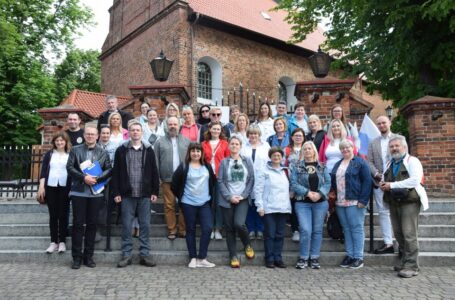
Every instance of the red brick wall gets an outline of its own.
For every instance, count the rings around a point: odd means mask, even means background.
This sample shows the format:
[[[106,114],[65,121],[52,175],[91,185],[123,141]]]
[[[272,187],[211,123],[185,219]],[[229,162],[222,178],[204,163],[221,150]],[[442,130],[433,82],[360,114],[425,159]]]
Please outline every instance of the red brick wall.
[[[412,102],[402,109],[402,113],[408,118],[409,126],[411,154],[417,156],[423,164],[425,177],[425,186],[429,194],[436,196],[455,195],[455,113],[455,99],[451,99],[437,98],[429,96]],[[436,111],[442,112],[442,117],[436,120],[432,120],[432,114]]]

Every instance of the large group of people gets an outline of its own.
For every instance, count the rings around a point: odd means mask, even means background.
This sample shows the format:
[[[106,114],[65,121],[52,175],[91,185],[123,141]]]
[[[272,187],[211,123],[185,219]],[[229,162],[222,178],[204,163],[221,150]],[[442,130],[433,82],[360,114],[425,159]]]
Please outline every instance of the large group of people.
[[[70,202],[73,210],[72,247],[72,269],[78,269],[83,265],[96,267],[93,257],[99,212],[104,203],[111,201],[121,207],[122,235],[122,256],[116,266],[125,267],[132,263],[133,244],[132,239],[133,231],[139,239],[140,264],[151,267],[156,264],[151,255],[149,232],[152,203],[156,202],[161,188],[168,239],[185,238],[188,250],[190,268],[216,266],[208,260],[209,241],[226,238],[230,266],[237,269],[241,263],[236,243],[239,236],[246,259],[255,259],[252,239],[264,240],[264,265],[269,268],[285,268],[282,251],[289,222],[292,240],[299,243],[299,255],[296,259],[296,269],[319,269],[324,223],[330,213],[337,215],[342,228],[346,255],[339,265],[344,268],[358,269],[364,265],[364,221],[366,208],[373,192],[385,244],[375,250],[375,254],[394,253],[393,233],[398,243],[399,263],[394,267],[400,277],[409,278],[419,273],[417,231],[419,210],[428,208],[428,200],[422,184],[423,172],[421,163],[416,157],[409,155],[405,138],[391,133],[389,119],[384,116],[377,117],[376,122],[381,135],[369,144],[367,159],[358,155],[360,143],[357,127],[347,122],[341,105],[333,105],[327,124],[323,127],[317,115],[306,116],[304,104],[297,104],[293,115],[288,117],[284,101],[277,104],[277,114],[272,117],[272,107],[267,103],[260,103],[257,117],[253,121],[236,106],[230,108],[231,123],[222,124],[222,108],[204,105],[198,109],[198,120],[194,115],[192,107],[169,103],[161,123],[156,111],[145,101],[137,118],[119,109],[116,96],[108,96],[106,100],[107,111],[100,115],[97,126],[86,125],[82,130],[77,113],[68,114],[68,129],[54,134],[50,151],[44,156],[37,200],[48,203],[51,243],[46,252],[65,252]],[[196,246],[196,224],[200,225],[199,252]]]

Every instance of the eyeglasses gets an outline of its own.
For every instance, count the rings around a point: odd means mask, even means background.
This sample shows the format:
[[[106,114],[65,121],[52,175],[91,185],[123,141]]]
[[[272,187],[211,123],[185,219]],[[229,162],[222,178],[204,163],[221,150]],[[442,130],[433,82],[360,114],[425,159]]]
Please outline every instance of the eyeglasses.
[[[210,111],[208,110],[203,110],[200,112],[204,113],[208,113]]]
[[[215,116],[219,116],[217,117],[221,116],[221,113],[215,113],[217,114],[213,113],[210,115]]]

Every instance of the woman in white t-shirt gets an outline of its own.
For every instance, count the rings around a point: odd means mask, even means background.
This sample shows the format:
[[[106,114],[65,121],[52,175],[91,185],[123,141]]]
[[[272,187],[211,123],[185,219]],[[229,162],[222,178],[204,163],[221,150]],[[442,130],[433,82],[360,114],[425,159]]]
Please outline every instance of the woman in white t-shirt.
[[[274,131],[272,113],[270,105],[266,102],[264,102],[259,105],[259,110],[255,124],[260,128],[261,132],[261,141],[263,142],[267,142],[267,138],[275,133]]]

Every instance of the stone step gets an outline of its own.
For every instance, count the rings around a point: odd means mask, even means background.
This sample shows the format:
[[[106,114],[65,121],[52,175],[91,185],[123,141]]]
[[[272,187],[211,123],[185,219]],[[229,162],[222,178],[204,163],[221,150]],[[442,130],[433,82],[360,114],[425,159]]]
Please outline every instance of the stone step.
[[[14,263],[17,262],[25,263],[27,262],[66,265],[70,266],[72,260],[70,250],[62,254],[47,254],[42,250],[0,250],[0,262]],[[455,253],[451,252],[421,252],[419,258],[419,262],[421,266],[455,266]],[[151,254],[155,261],[161,265],[180,265],[184,266],[188,264],[188,255],[187,251],[157,251],[153,250]],[[366,253],[364,255],[365,265],[370,266],[393,266],[397,259],[397,255],[393,254],[385,255],[377,255]],[[106,252],[102,251],[95,251],[94,259],[98,265],[112,265],[114,268],[121,257],[121,251]],[[322,268],[332,266],[338,266],[345,256],[345,252],[321,252],[320,261]],[[208,251],[208,260],[214,263],[219,267],[229,265],[227,252],[212,252]],[[263,265],[264,259],[264,253],[257,250],[255,259],[250,260],[246,259],[244,255],[239,255],[242,267],[253,265]],[[283,252],[283,261],[291,268],[293,268],[298,258],[298,252]],[[138,263],[138,254],[136,250],[133,254],[133,263]]]
[[[47,206],[38,204],[34,199],[29,200],[25,200],[17,199],[9,201],[5,201],[0,199],[0,214],[7,213],[24,213],[47,212]],[[429,208],[425,213],[436,212],[455,212],[455,199],[430,199],[430,203]],[[152,204],[152,209],[158,213],[163,213],[163,205],[161,201]]]
[[[5,236],[49,236],[49,225],[46,223],[26,223],[24,224],[0,224],[0,237]],[[419,237],[455,237],[455,225],[419,225]],[[150,227],[150,237],[163,237],[167,236],[167,228],[165,224],[152,224]],[[120,236],[122,228],[121,225],[112,225],[111,230],[111,236]],[[382,238],[382,232],[380,226],[374,226],[374,237],[378,238]],[[286,226],[285,236],[289,238],[292,234],[290,226]],[[370,236],[369,226],[365,226],[365,236],[368,237]],[[100,232],[104,235],[106,235],[106,229],[103,225],[100,229]],[[324,225],[323,233],[324,237],[328,237],[326,226]],[[197,235],[200,234],[199,227],[197,225]]]
[[[27,224],[48,223],[49,217],[47,210],[43,212],[34,212],[8,213],[0,213],[0,224]],[[419,221],[419,225],[455,225],[455,212],[425,212],[420,214]],[[153,213],[151,217],[151,224],[165,224],[165,219],[163,213]],[[374,225],[378,226],[379,224],[378,215],[374,213]],[[369,214],[365,214],[365,225],[368,226],[369,224]],[[113,216],[114,223],[117,217]]]
[[[25,236],[21,237],[0,237],[0,250],[45,250],[48,246],[50,241],[49,237],[34,237]],[[420,251],[425,252],[455,252],[455,238],[420,238],[419,243]],[[150,243],[153,250],[162,251],[183,251],[187,249],[185,239],[181,238],[171,241],[166,238],[160,237],[150,237]],[[330,252],[342,252],[344,249],[344,245],[338,241],[328,238],[324,238],[321,247],[321,251]],[[211,240],[209,247],[209,251],[226,251],[227,248],[225,239],[221,240]],[[290,239],[286,239],[284,244],[283,251],[299,251],[299,243],[292,242]],[[112,237],[111,242],[111,248],[114,250],[121,250],[121,241],[120,237]],[[263,251],[263,240],[253,240],[251,242],[253,247],[259,251]],[[383,242],[381,239],[374,239],[374,249],[382,246]],[[100,250],[105,249],[105,242],[102,241],[96,244],[96,249]],[[365,239],[365,245],[366,252],[369,248],[369,239]],[[237,246],[239,252],[243,246],[239,240]],[[139,245],[138,239],[132,239],[137,248]],[[67,247],[70,248],[71,242],[69,238]]]

